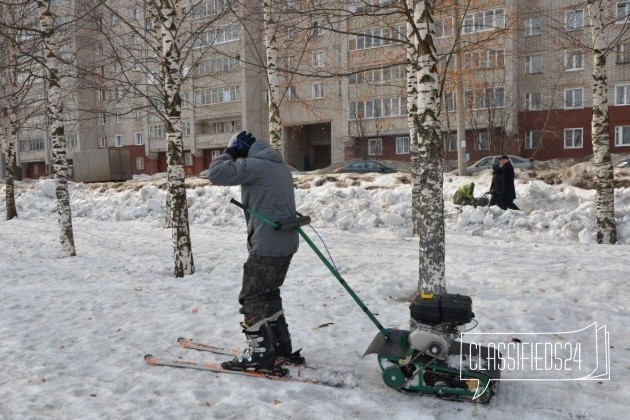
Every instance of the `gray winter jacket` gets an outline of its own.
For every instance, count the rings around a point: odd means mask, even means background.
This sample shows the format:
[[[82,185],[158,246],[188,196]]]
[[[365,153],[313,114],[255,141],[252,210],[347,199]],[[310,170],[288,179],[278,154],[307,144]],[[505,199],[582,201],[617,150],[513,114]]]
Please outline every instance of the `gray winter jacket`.
[[[241,184],[241,200],[243,204],[271,220],[276,221],[296,217],[296,209],[292,174],[288,166],[284,163],[281,155],[262,140],[258,139],[250,147],[247,158],[235,161],[228,153],[224,153],[210,163],[208,179],[214,184],[228,186]],[[279,257],[291,255],[297,251],[299,240],[297,231],[276,231],[255,217],[246,213],[249,252],[254,255]]]

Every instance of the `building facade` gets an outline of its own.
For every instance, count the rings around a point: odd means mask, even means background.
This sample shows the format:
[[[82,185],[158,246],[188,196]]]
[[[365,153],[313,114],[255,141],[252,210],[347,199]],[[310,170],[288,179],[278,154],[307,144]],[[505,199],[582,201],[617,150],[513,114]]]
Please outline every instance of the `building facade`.
[[[458,0],[459,7],[440,7],[435,17],[440,77],[443,82],[442,108],[443,158],[457,161],[457,113],[464,115],[467,160],[474,161],[491,154],[510,153],[539,160],[568,157],[581,158],[591,155],[591,78],[593,66],[591,31],[584,2],[569,0],[483,0],[467,2]],[[331,8],[307,11],[307,2],[284,0],[275,20],[283,79],[281,109],[285,161],[299,170],[313,170],[356,157],[410,161],[410,143],[407,116],[406,81],[406,21],[399,12],[400,1],[381,1],[367,7],[365,1],[348,1],[341,10],[338,2],[330,2]],[[73,152],[95,148],[123,147],[131,149],[133,174],[166,172],[166,144],[163,117],[152,109],[159,109],[160,86],[149,41],[151,21],[143,2],[119,1],[121,8],[101,10],[87,18],[73,45],[77,59],[85,69],[68,98],[66,134],[69,160]],[[265,43],[261,5],[213,0],[185,4],[184,17],[187,32],[181,37],[184,60],[182,97],[182,125],[186,175],[199,174],[226,146],[233,133],[245,129],[264,139],[268,130],[268,108]],[[605,31],[611,48],[606,67],[608,73],[611,153],[630,153],[630,1],[609,1],[607,12],[611,19]],[[34,178],[51,173],[49,142],[43,113],[32,116],[35,131],[24,129],[19,134],[18,164],[24,177]]]

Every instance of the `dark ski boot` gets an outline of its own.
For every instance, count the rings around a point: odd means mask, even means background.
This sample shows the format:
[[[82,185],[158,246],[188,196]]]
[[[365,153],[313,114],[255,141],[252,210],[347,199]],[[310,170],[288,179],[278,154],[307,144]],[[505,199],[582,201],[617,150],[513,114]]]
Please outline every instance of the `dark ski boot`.
[[[291,336],[289,332],[287,323],[282,310],[268,318],[267,319],[269,324],[272,328],[275,336],[274,344],[273,345],[275,353],[275,357],[281,362],[287,362],[298,365],[305,364],[305,359],[300,354],[301,349],[294,352],[292,350]]]
[[[249,327],[245,322],[241,322],[248,346],[244,351],[242,355],[236,356],[233,360],[221,363],[221,365],[224,369],[240,371],[250,369],[282,376],[286,374],[286,370],[277,367],[275,363],[274,338],[273,331],[266,318]]]

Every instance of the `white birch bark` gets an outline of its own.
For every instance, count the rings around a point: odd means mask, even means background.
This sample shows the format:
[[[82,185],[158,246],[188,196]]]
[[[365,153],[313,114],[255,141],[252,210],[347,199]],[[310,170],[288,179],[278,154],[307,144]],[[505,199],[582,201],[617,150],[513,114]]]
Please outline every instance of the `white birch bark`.
[[[267,62],[267,72],[269,91],[269,140],[271,147],[278,151],[282,156],[283,152],[282,129],[282,123],[280,115],[280,105],[281,95],[280,86],[282,81],[280,71],[278,71],[278,65],[279,55],[276,36],[277,32],[277,23],[274,17],[274,5],[274,0],[263,0],[264,28]]]
[[[157,25],[154,29],[159,37],[158,54],[164,86],[164,105],[166,118],[165,125],[167,148],[167,164],[168,188],[172,217],[172,239],[174,251],[174,276],[179,277],[194,274],[194,264],[190,234],[185,183],[184,158],[184,149],[181,128],[181,99],[180,92],[182,83],[181,74],[181,53],[177,38],[178,26],[181,22],[181,9],[180,0],[153,0],[147,2],[151,10],[153,23]]]
[[[60,228],[61,256],[67,257],[76,255],[73,233],[71,208],[67,182],[68,170],[68,165],[66,157],[66,146],[63,122],[63,108],[62,93],[59,73],[62,63],[59,57],[59,48],[58,35],[55,30],[55,15],[51,9],[51,0],[36,0],[39,16],[39,22],[43,40],[44,56],[47,74],[46,81],[48,85],[48,116],[50,120],[52,139],[52,156],[54,168],[56,185],[57,215]]]
[[[3,138],[3,149],[6,161],[5,188],[5,194],[6,220],[10,220],[18,216],[15,201],[15,161],[17,138],[17,134],[19,125],[18,118],[18,106],[16,96],[19,88],[17,80],[17,47],[16,43],[10,43],[9,48],[9,62],[8,81],[10,94],[7,99],[8,105],[8,135]],[[10,15],[11,10],[2,10],[6,17]],[[16,34],[12,34],[11,38],[15,38]]]
[[[604,3],[609,3],[601,0],[588,0],[587,5],[592,32],[593,52],[592,96],[593,104],[592,129],[592,142],[596,172],[596,209],[595,213],[598,243],[609,244],[617,244],[617,235],[614,211],[614,173],[609,146],[610,139],[609,128],[609,117],[607,96],[608,86],[606,68],[606,55],[610,48],[606,39],[604,8]]]
[[[419,0],[414,6],[414,21],[418,30],[414,42],[418,56],[419,70],[417,75],[418,109],[415,119],[418,164],[416,171],[412,175],[412,203],[416,217],[419,240],[419,274],[418,291],[439,293],[445,289],[445,243],[443,185],[443,163],[441,157],[441,129],[439,117],[440,98],[439,93],[436,49],[433,40],[435,33],[433,18],[435,0]]]
[[[418,110],[418,101],[417,78],[419,69],[417,49],[416,50],[414,40],[416,36],[414,28],[413,17],[415,6],[418,0],[406,0],[406,5],[408,14],[406,28],[408,42],[405,45],[407,56],[407,70],[406,87],[408,118],[408,123],[410,138],[411,171],[412,175],[419,173],[419,163],[416,121]],[[419,196],[416,194],[412,194],[412,213],[413,233],[418,235],[419,227],[420,215],[417,213],[420,207]]]

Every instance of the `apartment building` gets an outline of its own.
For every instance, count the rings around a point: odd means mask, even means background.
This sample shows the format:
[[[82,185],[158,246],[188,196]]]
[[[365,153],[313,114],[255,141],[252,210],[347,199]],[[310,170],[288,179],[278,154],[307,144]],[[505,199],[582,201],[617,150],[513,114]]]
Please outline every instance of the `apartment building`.
[[[591,77],[593,65],[588,14],[583,2],[570,0],[478,0],[463,8],[439,9],[436,14],[436,44],[444,87],[442,105],[443,157],[448,160],[457,160],[456,113],[463,108],[467,158],[472,161],[487,155],[507,152],[540,160],[564,157],[582,158],[591,154]],[[406,33],[406,21],[394,12],[399,1],[379,1],[367,8],[364,1],[348,1],[340,13],[304,12],[308,6],[297,0],[285,0],[278,29],[284,86],[281,107],[285,161],[300,170],[312,170],[351,158],[410,159],[406,93],[406,52],[401,43]],[[193,176],[205,168],[224,148],[233,133],[245,129],[264,139],[268,130],[266,60],[261,6],[215,0],[189,3],[184,11],[191,36],[182,49],[185,59],[182,120],[186,174]],[[120,12],[101,10],[84,25],[84,33],[76,39],[77,59],[93,70],[80,78],[80,89],[73,90],[74,102],[69,99],[67,131],[69,158],[74,150],[120,147],[131,149],[134,174],[166,171],[166,144],[163,117],[152,110],[159,95],[154,55],[144,39],[152,24],[142,2],[121,1]],[[630,153],[630,1],[609,1],[611,23],[605,30],[613,50],[606,61],[609,89],[611,152]],[[37,136],[24,129],[19,135],[18,163],[25,177],[38,177],[51,172],[46,119],[37,123]],[[137,22],[137,30],[131,30],[119,20]]]

